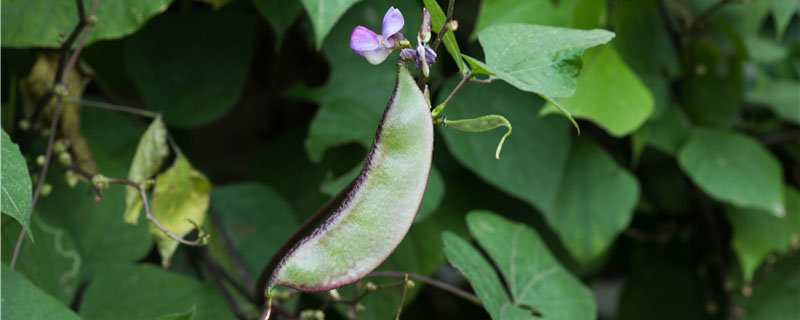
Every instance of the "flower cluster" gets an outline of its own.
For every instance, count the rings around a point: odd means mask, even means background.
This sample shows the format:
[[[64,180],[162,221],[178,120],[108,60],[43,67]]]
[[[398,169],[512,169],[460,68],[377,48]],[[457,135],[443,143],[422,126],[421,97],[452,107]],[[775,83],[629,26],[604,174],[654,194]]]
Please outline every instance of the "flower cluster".
[[[415,67],[422,70],[427,77],[429,67],[435,63],[436,53],[426,44],[430,40],[431,18],[429,12],[423,8],[423,21],[417,38],[418,46],[413,50],[409,42],[400,31],[404,25],[404,19],[401,11],[391,6],[383,18],[380,36],[369,29],[358,25],[351,34],[350,43],[351,51],[364,58],[370,63],[376,65],[382,63],[394,50],[401,50],[400,57],[405,60],[414,62]]]

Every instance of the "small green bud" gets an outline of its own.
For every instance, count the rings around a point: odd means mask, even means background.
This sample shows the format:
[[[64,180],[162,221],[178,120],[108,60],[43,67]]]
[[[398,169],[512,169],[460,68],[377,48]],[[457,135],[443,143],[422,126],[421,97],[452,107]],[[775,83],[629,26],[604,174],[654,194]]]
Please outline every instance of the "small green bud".
[[[52,185],[45,183],[42,187],[40,191],[40,194],[43,196],[48,196],[52,191]]]
[[[108,188],[108,180],[104,175],[100,174],[96,174],[92,177],[91,181],[92,185],[96,186],[100,186],[104,188]]]
[[[316,319],[316,312],[317,310],[308,309],[300,312],[299,318],[303,320],[312,320]]]
[[[378,289],[377,285],[371,282],[367,282],[365,286],[367,292],[372,292],[377,290]]]
[[[72,162],[71,156],[68,152],[64,152],[59,154],[59,162],[65,166],[69,166]]]
[[[23,131],[27,131],[30,129],[31,125],[29,121],[25,119],[19,121],[18,127]]]
[[[66,184],[71,188],[75,188],[73,187],[77,186],[78,180],[77,176],[75,174],[72,170],[67,170],[64,175],[64,180],[65,178]]]
[[[87,17],[87,24],[90,26],[95,26],[98,21],[98,19],[96,15],[91,15]]]
[[[315,310],[314,313],[314,318],[317,320],[323,320],[325,319],[325,315],[323,311],[319,310]]]
[[[365,306],[363,304],[359,303],[357,303],[354,308],[355,312],[358,313],[364,313],[366,310]]]
[[[412,280],[407,280],[406,283],[406,287],[409,289],[413,289],[415,286],[415,282]]]
[[[49,136],[50,134],[50,130],[49,128],[45,128],[43,129],[42,129],[40,133],[41,133],[41,136]]]
[[[43,166],[46,160],[45,155],[38,155],[36,159],[36,164],[40,166]]]
[[[58,154],[64,153],[66,150],[66,146],[63,141],[59,139],[60,140],[56,140],[53,147],[53,151]]]

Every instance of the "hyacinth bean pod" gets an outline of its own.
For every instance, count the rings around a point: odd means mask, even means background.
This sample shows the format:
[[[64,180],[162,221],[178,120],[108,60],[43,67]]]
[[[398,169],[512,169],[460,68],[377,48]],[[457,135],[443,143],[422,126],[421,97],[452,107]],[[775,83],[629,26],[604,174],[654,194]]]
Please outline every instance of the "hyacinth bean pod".
[[[377,267],[391,254],[407,233],[418,211],[427,183],[432,159],[433,143],[433,124],[428,103],[412,77],[406,65],[401,63],[398,67],[396,85],[378,126],[377,132],[363,168],[352,189],[340,206],[327,220],[310,235],[298,243],[281,261],[273,273],[269,288],[279,284],[306,291],[322,291],[337,288],[354,282],[362,278]]]

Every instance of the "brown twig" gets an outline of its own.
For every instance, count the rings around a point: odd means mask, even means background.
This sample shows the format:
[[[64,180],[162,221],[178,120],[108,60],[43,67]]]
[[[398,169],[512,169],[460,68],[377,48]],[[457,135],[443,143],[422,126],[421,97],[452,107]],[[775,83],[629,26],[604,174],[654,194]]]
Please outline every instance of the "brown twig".
[[[76,3],[79,17],[79,21],[67,41],[62,44],[59,62],[54,80],[54,86],[63,83],[64,75],[69,73],[74,66],[74,63],[65,65],[66,58],[72,45],[80,32],[87,31],[92,27],[87,23],[87,19],[83,5],[83,0],[76,0]],[[33,215],[34,210],[41,192],[41,189],[44,183],[52,156],[52,151],[63,101],[59,100],[56,104],[51,122],[44,164],[43,164],[39,180],[33,194],[29,216]],[[32,124],[36,123],[39,115],[55,94],[51,90],[46,93],[40,99],[29,122]],[[16,243],[9,267],[13,268],[16,262],[26,230],[22,228]],[[76,45],[76,50],[70,60],[76,60],[85,42],[85,37]],[[92,4],[90,15],[94,15],[96,11],[98,0],[94,0]]]
[[[792,130],[765,135],[758,138],[761,143],[765,145],[771,145],[778,144],[789,141],[800,139],[800,129],[790,129]]]
[[[410,274],[396,271],[374,271],[367,276],[370,277],[399,278],[405,278],[405,275],[407,274],[409,279],[415,280],[448,292],[475,304],[481,307],[482,303],[481,300],[475,295],[456,287],[441,281],[417,274]]]
[[[45,160],[42,166],[36,187],[33,193],[29,216],[32,216],[46,178],[47,173],[52,157],[53,148],[60,115],[62,106],[61,101],[56,104],[51,123],[50,130],[48,139],[48,143],[45,155]],[[18,237],[9,266],[13,269],[15,265],[26,231],[26,229],[22,228]]]
[[[408,281],[409,276],[407,272],[404,277],[403,286],[403,291],[400,302],[398,308],[395,320],[399,320],[402,312],[405,301],[406,295],[407,295],[409,280]]]
[[[327,202],[305,221],[281,246],[276,252],[262,271],[256,284],[254,295],[258,301],[257,305],[264,307],[266,299],[264,292],[274,269],[283,257],[299,241],[318,224],[323,221],[328,214],[336,205],[340,203],[355,185],[355,178],[337,194]]]

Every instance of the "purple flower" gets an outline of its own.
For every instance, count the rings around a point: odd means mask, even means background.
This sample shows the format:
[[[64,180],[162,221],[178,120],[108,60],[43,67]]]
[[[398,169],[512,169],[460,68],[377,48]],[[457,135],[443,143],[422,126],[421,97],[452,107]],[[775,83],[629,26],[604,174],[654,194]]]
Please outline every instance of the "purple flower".
[[[406,39],[398,32],[404,27],[404,21],[401,11],[391,6],[383,18],[381,35],[378,35],[374,32],[362,26],[357,26],[353,31],[351,35],[350,42],[351,50],[358,55],[367,59],[370,64],[379,64],[385,60],[392,51],[399,48],[400,42]]]

